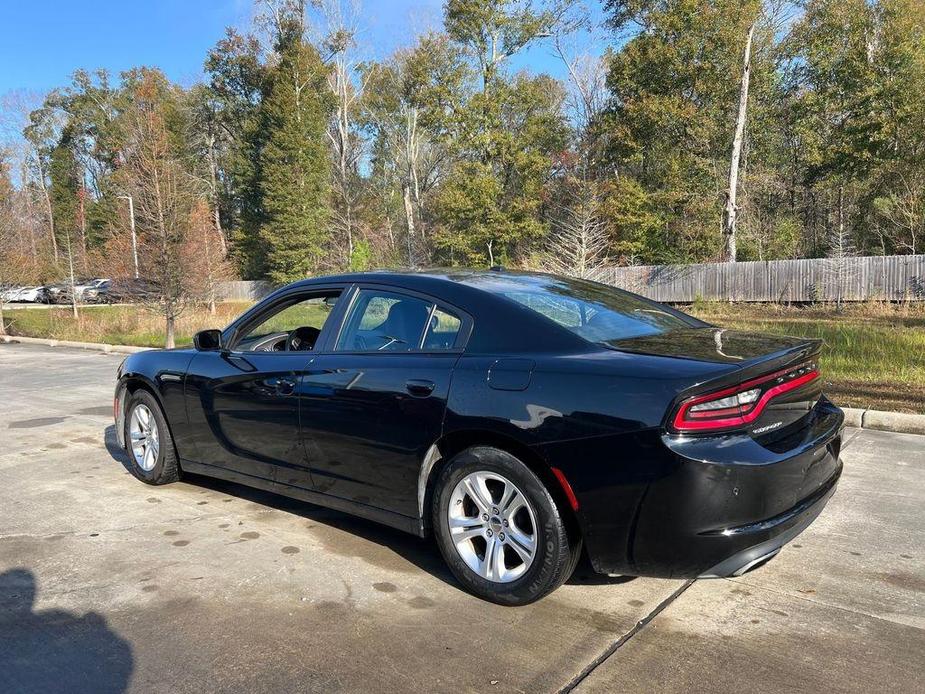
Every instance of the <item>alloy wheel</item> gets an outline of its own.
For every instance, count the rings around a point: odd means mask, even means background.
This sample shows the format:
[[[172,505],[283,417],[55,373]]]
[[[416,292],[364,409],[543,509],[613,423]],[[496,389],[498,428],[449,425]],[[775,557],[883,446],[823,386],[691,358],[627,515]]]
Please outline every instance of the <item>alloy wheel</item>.
[[[149,472],[153,469],[157,461],[159,450],[159,434],[157,424],[152,411],[144,404],[137,404],[133,410],[130,420],[129,430],[132,453],[136,464],[144,471]]]
[[[466,475],[453,489],[447,512],[451,540],[457,552],[469,568],[484,579],[499,583],[508,583],[522,576],[532,564],[537,552],[537,527],[535,513],[528,499],[511,481],[496,473],[487,471],[478,471]]]

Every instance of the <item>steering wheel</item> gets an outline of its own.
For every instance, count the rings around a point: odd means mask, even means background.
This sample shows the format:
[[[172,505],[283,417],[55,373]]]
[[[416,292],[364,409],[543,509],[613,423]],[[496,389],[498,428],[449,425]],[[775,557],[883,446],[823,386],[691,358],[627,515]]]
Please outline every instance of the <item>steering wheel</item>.
[[[286,340],[285,351],[308,351],[312,350],[320,334],[320,329],[308,326],[303,326],[295,329],[289,333]]]

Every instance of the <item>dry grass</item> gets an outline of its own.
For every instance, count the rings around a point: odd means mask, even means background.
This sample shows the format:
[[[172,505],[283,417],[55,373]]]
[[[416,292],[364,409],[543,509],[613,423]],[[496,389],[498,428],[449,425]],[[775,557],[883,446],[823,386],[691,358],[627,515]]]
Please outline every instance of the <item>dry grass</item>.
[[[78,319],[74,319],[69,308],[26,308],[7,311],[4,315],[10,334],[54,339],[156,347],[163,347],[165,339],[164,317],[142,306],[115,306],[86,306],[80,308]],[[191,308],[182,314],[176,325],[176,342],[178,346],[191,343],[193,333],[208,328],[223,328],[250,306],[248,302],[228,302],[218,304],[214,316],[204,308]]]
[[[766,304],[699,303],[684,309],[699,318],[724,327],[758,332],[820,338],[825,341],[822,364],[828,394],[838,403],[847,406],[919,413],[925,413],[925,304],[896,304],[871,302],[845,305],[840,312],[832,305],[815,305],[803,307]]]

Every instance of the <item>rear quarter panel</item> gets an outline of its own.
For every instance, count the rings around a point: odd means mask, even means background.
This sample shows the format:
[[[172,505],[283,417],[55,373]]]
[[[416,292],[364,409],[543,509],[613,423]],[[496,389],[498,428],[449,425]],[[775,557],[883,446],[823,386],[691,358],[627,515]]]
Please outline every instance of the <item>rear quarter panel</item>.
[[[530,447],[548,467],[562,470],[580,504],[576,515],[590,549],[601,546],[622,555],[628,551],[634,521],[648,484],[672,472],[677,461],[660,439],[666,412],[680,391],[693,384],[733,370],[733,366],[607,351],[585,351],[568,355],[466,355],[457,364],[447,406],[445,434],[461,431],[486,431]],[[533,365],[519,390],[492,387],[491,371],[497,362],[528,361]],[[507,373],[501,383],[518,386],[518,379]]]

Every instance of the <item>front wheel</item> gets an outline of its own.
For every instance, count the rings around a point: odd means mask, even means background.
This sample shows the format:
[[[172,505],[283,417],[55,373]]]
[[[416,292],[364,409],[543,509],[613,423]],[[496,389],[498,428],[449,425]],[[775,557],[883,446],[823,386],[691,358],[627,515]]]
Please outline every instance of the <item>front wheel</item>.
[[[127,404],[124,430],[127,451],[131,460],[131,470],[134,476],[148,484],[159,485],[177,481],[179,477],[179,466],[170,432],[165,418],[154,396],[145,390],[137,390],[130,398]]]
[[[441,552],[455,576],[469,591],[489,601],[507,605],[522,605],[530,603],[553,591],[572,574],[580,554],[581,540],[571,533],[554,500],[540,479],[517,458],[501,450],[489,447],[472,447],[451,459],[438,478],[433,509],[433,525]]]

